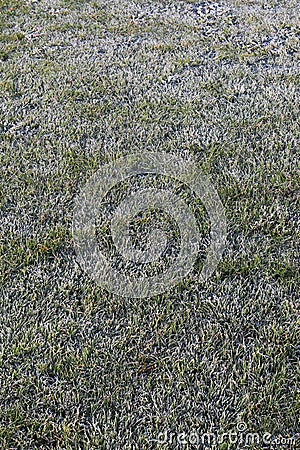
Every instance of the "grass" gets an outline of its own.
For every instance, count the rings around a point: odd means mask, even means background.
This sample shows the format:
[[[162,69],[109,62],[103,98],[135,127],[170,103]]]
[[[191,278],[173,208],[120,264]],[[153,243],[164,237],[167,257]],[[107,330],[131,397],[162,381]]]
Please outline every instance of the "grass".
[[[299,215],[300,199],[299,158],[299,94],[300,18],[298,2],[227,0],[223,2],[159,1],[21,1],[0,1],[0,297],[1,301],[0,354],[0,446],[2,450],[141,449],[185,448],[177,444],[158,444],[159,432],[228,432],[244,421],[250,431],[297,439],[300,433],[299,354]],[[197,268],[173,290],[145,301],[116,297],[95,284],[77,265],[71,233],[74,199],[97,168],[119,156],[142,150],[191,153],[211,178],[225,206],[228,223],[228,244],[215,276],[201,285],[197,278]],[[219,448],[237,448],[225,441]],[[146,218],[139,219],[149,229]],[[262,448],[254,444],[248,448]]]

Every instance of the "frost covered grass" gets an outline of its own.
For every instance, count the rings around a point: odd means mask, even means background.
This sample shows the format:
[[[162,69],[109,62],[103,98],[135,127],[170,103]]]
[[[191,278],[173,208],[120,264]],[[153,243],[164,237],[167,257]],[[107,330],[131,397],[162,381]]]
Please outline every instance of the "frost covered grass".
[[[228,0],[223,2],[99,0],[82,2],[69,0],[38,1],[0,0],[0,173],[0,296],[1,300],[0,355],[0,446],[4,449],[131,449],[176,448],[153,441],[166,429],[228,432],[243,420],[250,430],[296,438],[300,431],[299,362],[299,224],[300,182],[299,170],[300,8],[297,1]],[[216,274],[202,285],[193,276],[168,293],[145,301],[114,297],[94,284],[76,263],[71,230],[74,197],[100,165],[120,155],[143,150],[194,154],[218,191],[226,210],[229,228],[227,249]],[[222,449],[232,448],[224,442]]]

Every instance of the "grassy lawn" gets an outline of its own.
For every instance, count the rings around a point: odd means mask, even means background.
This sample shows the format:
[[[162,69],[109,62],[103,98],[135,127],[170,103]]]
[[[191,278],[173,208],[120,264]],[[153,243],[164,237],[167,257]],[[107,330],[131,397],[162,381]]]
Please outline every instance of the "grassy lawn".
[[[189,442],[180,444],[177,438],[180,433],[228,433],[244,423],[248,431],[297,440],[300,435],[300,336],[299,303],[300,269],[300,6],[297,0],[226,0],[222,2],[113,0],[0,0],[0,423],[0,448],[4,450],[192,449],[201,447]],[[227,214],[228,244],[215,274],[203,284],[198,281],[196,268],[190,277],[165,294],[146,299],[121,298],[96,285],[77,263],[72,236],[72,219],[75,197],[100,166],[120,156],[143,150],[193,155],[218,192]],[[214,447],[222,450],[241,448],[227,440]],[[167,431],[175,436],[164,443],[159,436]],[[261,443],[247,446],[256,450],[264,447]],[[272,448],[287,448],[277,441]]]

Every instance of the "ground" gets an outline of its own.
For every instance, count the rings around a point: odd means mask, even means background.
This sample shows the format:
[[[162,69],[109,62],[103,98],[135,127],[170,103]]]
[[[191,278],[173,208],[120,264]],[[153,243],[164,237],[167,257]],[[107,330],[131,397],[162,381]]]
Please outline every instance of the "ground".
[[[201,448],[191,442],[190,433],[226,433],[243,429],[277,438],[274,448],[285,448],[280,438],[296,440],[300,432],[299,224],[300,182],[299,159],[300,129],[300,8],[297,1],[229,0],[222,2],[116,0],[74,1],[70,0],[36,1],[0,0],[0,171],[0,296],[1,300],[0,333],[0,448],[5,449],[85,449],[128,449]],[[228,231],[226,250],[215,274],[204,283],[198,281],[196,268],[190,277],[165,294],[145,299],[121,298],[98,286],[77,264],[72,237],[73,201],[97,168],[121,155],[142,150],[193,155],[218,192],[226,212]],[[226,439],[216,449],[242,448]],[[262,441],[247,448],[263,448]],[[187,444],[179,443],[183,431]]]

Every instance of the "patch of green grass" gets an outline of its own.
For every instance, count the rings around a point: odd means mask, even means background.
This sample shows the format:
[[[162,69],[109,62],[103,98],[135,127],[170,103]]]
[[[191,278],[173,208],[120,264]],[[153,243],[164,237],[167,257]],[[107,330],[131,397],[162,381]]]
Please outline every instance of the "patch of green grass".
[[[293,0],[287,6],[273,0],[267,6],[258,1],[232,0],[227,2],[157,1],[116,2],[63,0],[53,3],[0,0],[0,51],[1,63],[0,156],[0,379],[2,406],[0,412],[0,448],[29,450],[161,449],[168,446],[154,441],[163,430],[211,432],[235,430],[241,420],[254,432],[293,437],[299,432],[299,250],[299,81],[297,56],[299,52],[299,5]],[[199,278],[202,259],[180,283],[158,297],[135,299],[114,296],[90,279],[76,259],[72,237],[73,200],[99,166],[138,150],[182,154],[191,153],[217,190],[225,208],[228,225],[227,243],[223,258],[213,276],[203,283]],[[210,226],[201,200],[195,200],[189,189],[167,177],[155,181],[150,177],[143,179],[132,177],[107,194],[105,206],[108,211],[138,186],[158,186],[174,190],[194,211],[207,239]],[[152,225],[161,225],[178,243],[180,233],[170,218],[150,212],[136,217],[131,230],[136,247],[142,248]],[[110,237],[110,214],[99,225],[99,236]],[[222,448],[235,448],[225,441]],[[148,271],[159,268],[157,261]]]
[[[0,253],[1,275],[5,278],[10,276],[17,271],[24,271],[28,266],[33,264],[50,256],[53,257],[58,250],[65,242],[68,232],[60,227],[51,230],[51,231],[39,241],[33,238],[11,237],[7,238],[7,236],[1,235]]]

